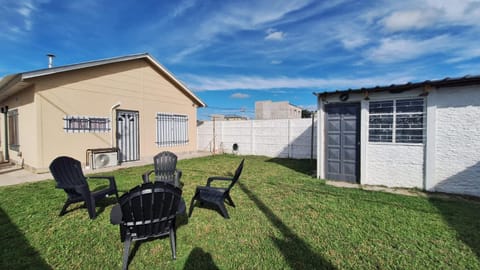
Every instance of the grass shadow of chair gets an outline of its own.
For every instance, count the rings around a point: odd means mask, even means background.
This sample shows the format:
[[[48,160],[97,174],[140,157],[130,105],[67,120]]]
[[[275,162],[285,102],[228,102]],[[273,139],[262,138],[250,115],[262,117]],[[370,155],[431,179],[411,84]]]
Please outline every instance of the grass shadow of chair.
[[[43,259],[35,248],[30,245],[28,240],[21,231],[10,219],[6,212],[0,207],[0,230],[2,233],[2,243],[0,246],[0,269],[37,269],[41,270],[52,269]]]
[[[198,247],[195,247],[190,253],[185,264],[183,269],[186,270],[217,270],[221,269],[216,266],[210,253],[205,252],[204,250]]]
[[[248,187],[240,182],[238,184],[240,188],[257,206],[268,219],[272,225],[276,227],[285,239],[280,239],[272,236],[272,240],[288,263],[292,269],[337,269],[331,263],[320,255],[314,252],[308,244],[291,230],[261,199],[247,188]]]
[[[276,158],[272,158],[267,160],[267,162],[275,163],[303,174],[311,176],[314,176],[316,167],[316,162],[314,159],[313,161],[309,159],[298,159]]]

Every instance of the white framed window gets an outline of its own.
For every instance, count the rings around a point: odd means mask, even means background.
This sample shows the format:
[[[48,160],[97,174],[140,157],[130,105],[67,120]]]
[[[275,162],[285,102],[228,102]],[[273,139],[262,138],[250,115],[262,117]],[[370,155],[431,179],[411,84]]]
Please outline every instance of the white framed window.
[[[111,131],[110,120],[108,117],[100,117],[78,116],[65,116],[64,121],[64,130],[69,133],[86,132],[107,132]]]
[[[369,102],[369,142],[411,143],[424,143],[424,127],[425,111],[424,98],[414,98],[412,99],[405,99],[378,101]]]
[[[159,112],[156,117],[157,129],[157,139],[156,144],[159,146],[168,146],[183,145],[189,143],[188,124],[188,116],[186,115],[170,113]]]

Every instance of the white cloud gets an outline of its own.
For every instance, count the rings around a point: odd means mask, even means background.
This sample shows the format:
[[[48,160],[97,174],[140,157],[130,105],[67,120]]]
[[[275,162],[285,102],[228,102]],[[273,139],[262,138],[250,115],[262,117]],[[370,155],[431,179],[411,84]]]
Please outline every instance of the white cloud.
[[[173,12],[173,17],[177,17],[182,15],[189,9],[190,9],[195,6],[196,2],[196,0],[185,0],[176,6],[176,7]]]
[[[189,86],[193,89],[197,91],[236,90],[234,89],[257,90],[262,90],[284,88],[305,88],[309,89],[313,88],[322,89],[335,89],[354,88],[367,87],[379,85],[389,85],[393,83],[405,83],[411,80],[411,76],[400,74],[389,74],[377,77],[355,78],[347,79],[335,78],[331,79],[296,77],[295,78],[287,77],[276,77],[270,78],[255,76],[236,76],[214,77],[205,77],[194,75],[188,75],[182,76]]]
[[[358,35],[351,35],[353,36],[348,36],[340,40],[345,48],[349,50],[355,49],[364,45],[368,43],[369,41],[369,39],[365,37]]]
[[[0,17],[0,26],[4,31],[0,35],[10,40],[14,40],[18,39],[23,35],[32,30],[34,23],[33,19],[38,6],[41,2],[30,0],[24,0],[22,1],[14,1],[3,3],[1,8],[2,14]]]
[[[401,31],[415,29],[421,29],[431,25],[435,22],[435,18],[438,16],[442,16],[441,12],[436,12],[432,10],[407,10],[403,11],[398,11],[394,12],[390,15],[382,20],[382,23],[387,30],[392,32],[397,31]]]
[[[221,6],[214,10],[197,26],[191,29],[189,33],[183,33],[190,36],[190,42],[186,44],[195,44],[202,43],[204,48],[215,42],[217,37],[221,35],[234,35],[237,31],[250,30],[254,30],[265,29],[265,25],[267,25],[280,20],[290,13],[304,7],[313,1],[311,0],[294,0],[290,1],[279,1],[273,3],[269,1],[257,1],[253,4],[245,1],[234,2],[227,5]],[[190,47],[186,47],[173,57],[177,62],[182,61],[185,57],[199,50],[191,50]],[[278,40],[284,38],[284,32],[273,32],[269,40]],[[197,47],[197,45],[192,46]]]
[[[264,39],[267,40],[283,40],[285,38],[286,34],[284,32],[276,30],[271,28],[266,31],[267,34]]]
[[[271,64],[276,65],[278,65],[284,62],[280,60],[273,60],[272,59]]]
[[[250,95],[242,93],[235,93],[231,95],[230,98],[239,99],[245,99],[250,97]]]
[[[477,19],[480,15],[480,2],[476,0],[458,0],[454,1],[448,0],[429,0],[421,1],[413,0],[411,1],[402,1],[402,5],[393,7],[381,18],[380,23],[386,30],[392,32],[405,31],[432,28],[436,28],[455,25],[480,26],[480,20]]]
[[[383,63],[393,63],[412,59],[431,53],[444,52],[452,48],[451,37],[447,35],[443,35],[432,38],[423,40],[410,39],[406,39],[398,37],[381,39],[379,46],[367,51],[366,56],[371,61]]]

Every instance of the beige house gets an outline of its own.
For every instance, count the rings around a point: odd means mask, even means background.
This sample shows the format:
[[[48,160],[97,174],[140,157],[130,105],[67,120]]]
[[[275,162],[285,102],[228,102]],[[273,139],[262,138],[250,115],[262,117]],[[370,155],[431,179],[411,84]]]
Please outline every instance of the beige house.
[[[197,147],[196,134],[196,109],[207,105],[152,57],[148,54],[132,55],[20,73],[7,76],[0,81],[0,106],[2,113],[0,117],[0,159],[22,164],[26,168],[37,172],[46,171],[51,161],[59,155],[68,155],[93,166],[111,165],[117,161],[121,163],[138,160],[142,157],[152,156],[161,151],[168,150],[178,153],[196,151]],[[96,161],[107,162],[102,164]]]

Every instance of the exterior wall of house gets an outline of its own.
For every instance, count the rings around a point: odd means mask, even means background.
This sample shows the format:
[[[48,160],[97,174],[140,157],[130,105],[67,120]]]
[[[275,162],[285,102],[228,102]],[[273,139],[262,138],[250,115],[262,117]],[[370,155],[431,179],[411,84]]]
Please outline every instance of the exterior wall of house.
[[[480,196],[480,85],[455,87],[440,89],[430,95],[436,106],[436,115],[434,165],[434,180],[428,183],[427,189],[435,191],[464,194]]]
[[[38,77],[31,80],[35,85],[35,96],[38,119],[37,131],[39,140],[38,150],[39,156],[33,163],[39,168],[47,168],[52,159],[59,155],[69,155],[83,162],[87,161],[85,155],[87,149],[111,147],[112,131],[115,135],[115,117],[112,123],[113,130],[108,132],[88,133],[69,133],[64,130],[64,117],[68,115],[73,116],[89,116],[110,117],[112,106],[120,102],[121,106],[116,109],[139,111],[139,125],[140,157],[152,156],[161,151],[168,150],[175,152],[187,152],[196,150],[196,107],[192,101],[174,85],[143,59],[129,61],[51,75],[46,77]],[[161,148],[156,145],[156,116],[158,112],[174,113],[187,115],[189,120],[189,144]]]
[[[385,143],[368,142],[368,107],[370,101],[418,97],[423,89],[410,90],[397,94],[387,92],[370,94],[367,102],[362,95],[356,93],[352,94],[348,102],[358,101],[362,100],[361,121],[361,184],[378,185],[393,187],[414,187],[434,191],[480,196],[480,124],[480,85],[471,85],[436,89],[430,88],[429,95],[425,97],[426,105],[424,122],[425,128],[424,132],[425,138],[424,144]],[[318,168],[317,177],[325,177],[325,170],[323,165],[325,157],[323,146],[324,141],[320,135],[319,140]],[[323,107],[325,103],[339,102],[338,95],[332,94],[325,100],[319,99],[320,116],[324,119]],[[324,124],[322,120],[319,126],[319,134],[325,134]]]
[[[394,187],[423,188],[424,145],[406,144],[394,145],[396,144],[378,144],[368,143],[367,150],[366,178],[361,181],[362,184],[373,185],[380,185]]]
[[[9,113],[17,109],[18,115],[18,138],[19,146],[18,151],[16,150],[9,149],[9,157],[11,162],[29,167],[35,167],[37,164],[37,154],[36,150],[37,146],[37,142],[36,137],[38,136],[35,122],[36,116],[36,112],[34,102],[34,92],[33,87],[29,87],[14,96],[2,101],[1,107],[7,105],[9,108]],[[2,156],[5,156],[5,137],[4,118],[4,114],[1,114],[1,128],[2,136],[1,134],[2,141],[1,146]]]
[[[381,185],[391,187],[415,187],[422,188],[424,183],[425,148],[425,144],[384,143],[369,142],[368,137],[369,114],[368,112],[369,102],[373,101],[399,99],[418,97],[422,90],[418,89],[399,93],[382,92],[376,93],[372,93],[368,96],[370,100],[365,100],[363,94],[355,93],[351,93],[347,102],[358,102],[361,104],[360,121],[360,183],[367,185]],[[322,134],[318,142],[317,177],[321,178],[325,178],[326,174],[325,163],[325,140],[321,138],[324,137],[326,133],[324,122],[325,118],[324,105],[330,103],[342,102],[339,99],[340,94],[331,94],[324,100],[320,97],[318,98],[320,121],[318,133]]]

